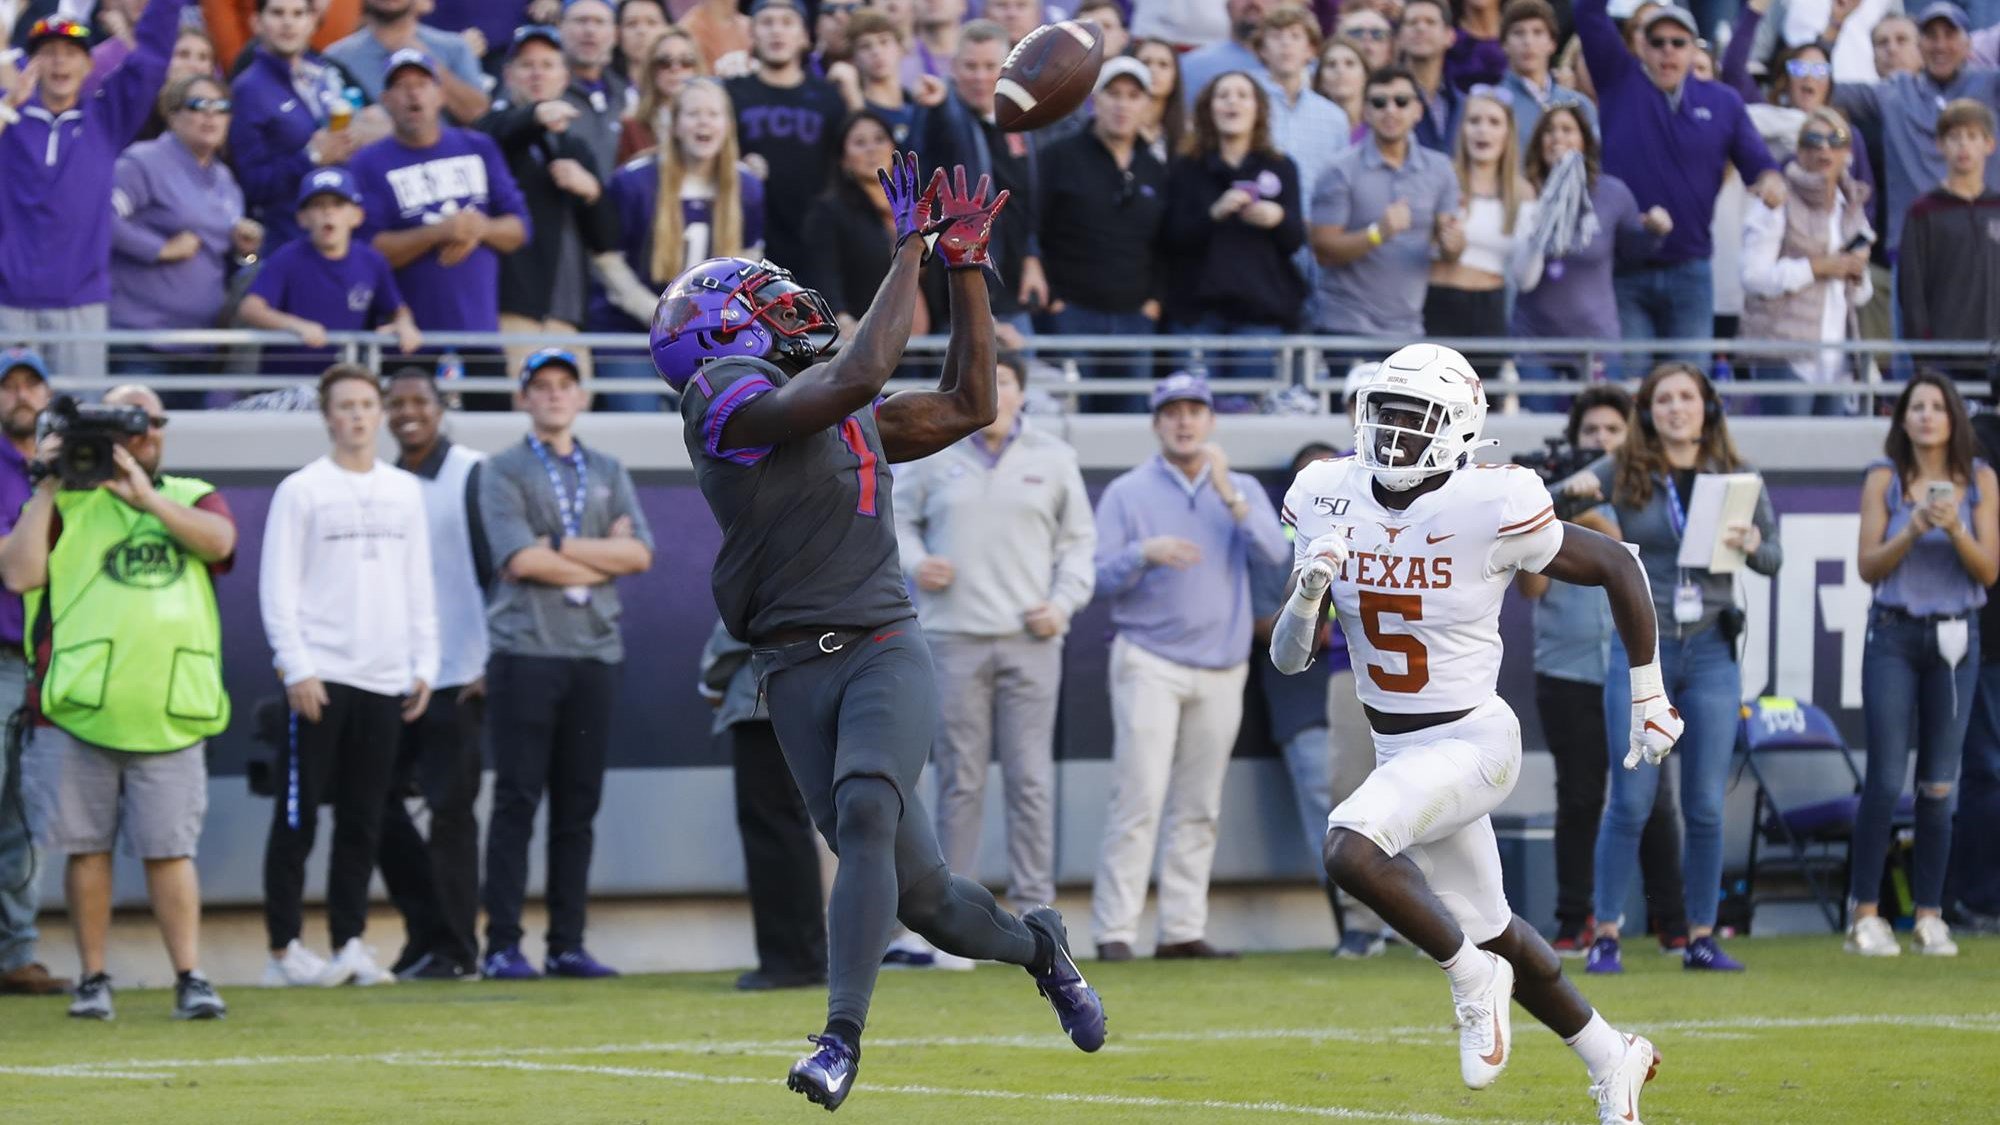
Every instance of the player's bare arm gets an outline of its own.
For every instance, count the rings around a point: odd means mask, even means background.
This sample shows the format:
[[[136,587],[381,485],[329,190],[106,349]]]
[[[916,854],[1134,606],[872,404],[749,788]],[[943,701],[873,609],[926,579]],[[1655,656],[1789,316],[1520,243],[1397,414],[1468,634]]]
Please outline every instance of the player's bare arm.
[[[1641,759],[1658,765],[1681,735],[1683,722],[1667,699],[1658,659],[1657,620],[1646,575],[1636,557],[1621,544],[1597,532],[1572,524],[1565,526],[1562,546],[1542,571],[1548,577],[1579,585],[1604,587],[1615,625],[1625,646],[1632,678],[1631,743],[1624,761],[1625,769],[1635,768]]]
[[[940,187],[934,249],[949,271],[950,337],[944,366],[937,388],[901,392],[888,398],[878,411],[877,421],[887,459],[893,463],[916,460],[942,450],[988,424],[996,414],[994,329],[985,279],[992,223],[1007,201],[1007,191],[988,202],[989,178],[982,176],[975,190],[968,194],[964,168],[957,167],[951,182]]]

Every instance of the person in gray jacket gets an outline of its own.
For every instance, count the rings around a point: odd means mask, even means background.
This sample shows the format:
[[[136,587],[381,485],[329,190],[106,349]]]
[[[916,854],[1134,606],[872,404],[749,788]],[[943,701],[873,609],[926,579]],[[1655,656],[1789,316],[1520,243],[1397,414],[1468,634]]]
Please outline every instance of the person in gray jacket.
[[[931,759],[938,774],[937,831],[948,865],[955,871],[975,870],[989,762],[998,754],[1005,789],[1010,900],[1021,910],[1054,898],[1055,790],[1053,745],[1064,641],[1071,615],[1092,598],[1096,536],[1092,512],[1075,452],[1059,438],[1040,430],[1022,416],[1026,367],[1018,354],[1002,353],[996,359],[997,412],[993,423],[940,453],[910,465],[894,479],[894,503],[903,568],[915,589],[919,619],[929,639],[941,689],[942,729]]]
[[[718,620],[700,656],[698,689],[715,710],[710,733],[728,739],[734,782],[736,817],[742,840],[758,967],[737,977],[738,990],[755,991],[823,985],[826,980],[827,944],[820,865],[813,825],[784,758],[750,662],[750,646],[732,637]]]

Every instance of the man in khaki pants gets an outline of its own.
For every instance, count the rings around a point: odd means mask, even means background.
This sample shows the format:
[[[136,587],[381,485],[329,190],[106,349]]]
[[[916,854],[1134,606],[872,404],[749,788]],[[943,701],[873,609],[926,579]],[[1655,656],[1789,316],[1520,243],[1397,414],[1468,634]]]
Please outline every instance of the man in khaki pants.
[[[1097,511],[1096,589],[1111,601],[1116,637],[1110,654],[1109,675],[1114,724],[1113,787],[1093,897],[1093,928],[1101,960],[1130,960],[1157,842],[1160,852],[1159,939],[1155,955],[1161,958],[1233,957],[1205,941],[1207,894],[1223,780],[1240,721],[1252,630],[1248,569],[1252,556],[1280,565],[1291,549],[1263,487],[1247,475],[1230,472],[1224,452],[1210,440],[1215,422],[1209,388],[1199,377],[1176,374],[1155,387],[1150,401],[1161,452],[1108,485]]]

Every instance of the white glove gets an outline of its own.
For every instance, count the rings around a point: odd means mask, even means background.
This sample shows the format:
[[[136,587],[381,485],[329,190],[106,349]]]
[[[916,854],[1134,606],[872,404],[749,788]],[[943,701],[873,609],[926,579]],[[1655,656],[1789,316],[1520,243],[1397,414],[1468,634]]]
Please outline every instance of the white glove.
[[[1623,761],[1624,769],[1635,769],[1641,760],[1657,766],[1664,760],[1684,730],[1684,722],[1666,697],[1661,670],[1657,661],[1630,670],[1631,704],[1628,752]]]
[[[1308,544],[1306,565],[1300,576],[1300,589],[1315,601],[1324,594],[1336,572],[1343,566],[1349,555],[1349,549],[1345,537],[1335,532],[1318,536]]]

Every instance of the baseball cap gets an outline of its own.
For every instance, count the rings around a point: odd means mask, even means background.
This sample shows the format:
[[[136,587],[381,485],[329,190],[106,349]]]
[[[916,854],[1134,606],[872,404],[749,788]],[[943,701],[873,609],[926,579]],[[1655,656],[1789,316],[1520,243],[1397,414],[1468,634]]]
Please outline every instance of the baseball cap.
[[[511,61],[527,43],[533,41],[541,41],[561,52],[563,45],[559,31],[556,27],[543,24],[522,25],[515,29],[506,58]]]
[[[90,30],[86,24],[65,17],[51,17],[39,20],[31,27],[27,40],[27,50],[31,55],[45,42],[60,40],[68,41],[88,51],[90,44]]]
[[[581,370],[577,357],[568,349],[549,347],[535,352],[523,361],[519,379],[519,387],[525,391],[536,374],[545,367],[554,364],[566,367],[580,382]]]
[[[343,167],[332,166],[316,169],[302,180],[295,209],[303,209],[314,197],[324,194],[329,194],[356,205],[363,205],[363,196],[353,175]]]
[[[386,86],[392,83],[399,71],[407,67],[418,67],[435,80],[439,77],[436,63],[427,54],[416,48],[402,48],[391,54],[385,65],[382,82]]]
[[[1092,92],[1102,91],[1112,79],[1119,77],[1131,78],[1149,95],[1154,92],[1150,68],[1139,60],[1129,56],[1117,56],[1103,62]]]
[[[1675,22],[1688,32],[1691,37],[1699,38],[1700,33],[1694,16],[1686,9],[1673,5],[1667,5],[1655,9],[1646,15],[1641,30],[1648,31],[1659,22],[1666,21]]]
[[[1936,19],[1944,19],[1949,21],[1961,31],[1970,31],[1969,22],[1965,13],[1957,5],[1946,0],[1935,0],[1922,9],[1915,21],[1919,29]]]
[[[749,14],[753,17],[761,11],[773,7],[782,7],[795,11],[803,21],[807,18],[805,6],[802,0],[754,0],[751,6]]]
[[[37,351],[23,346],[17,346],[0,350],[0,380],[17,368],[28,368],[46,384],[49,380],[49,374],[45,361]]]
[[[1207,382],[1200,376],[1184,372],[1176,372],[1154,386],[1150,397],[1149,410],[1155,412],[1170,403],[1180,401],[1196,401],[1213,408],[1213,397]]]

